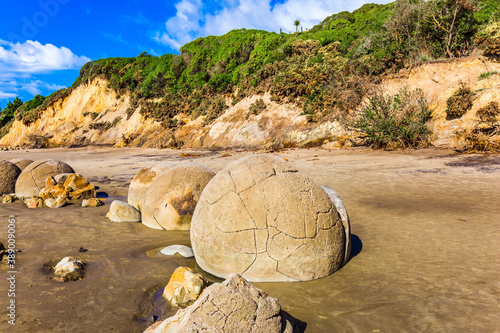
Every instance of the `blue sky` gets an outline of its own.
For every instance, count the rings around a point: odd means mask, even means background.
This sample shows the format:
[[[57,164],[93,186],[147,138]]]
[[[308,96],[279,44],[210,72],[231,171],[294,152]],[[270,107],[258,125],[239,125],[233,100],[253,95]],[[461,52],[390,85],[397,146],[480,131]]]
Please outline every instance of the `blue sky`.
[[[220,35],[236,28],[253,28],[271,31],[294,31],[293,21],[298,18],[304,28],[310,28],[331,14],[346,10],[351,11],[368,2],[387,3],[391,1],[337,0],[220,0],[212,1],[190,0],[158,1],[118,0],[26,0],[4,2],[2,6],[4,14],[0,24],[0,107],[4,108],[8,101],[18,96],[25,102],[37,94],[48,95],[54,91],[71,85],[78,76],[79,68],[88,61],[109,57],[134,57],[145,51],[153,55],[178,52],[180,46],[198,37],[210,35]]]

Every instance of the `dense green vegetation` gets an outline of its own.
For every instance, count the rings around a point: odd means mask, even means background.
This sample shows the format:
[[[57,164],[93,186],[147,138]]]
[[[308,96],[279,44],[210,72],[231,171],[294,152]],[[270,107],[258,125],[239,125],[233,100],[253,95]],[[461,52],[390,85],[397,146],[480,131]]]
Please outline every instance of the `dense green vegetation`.
[[[89,62],[81,68],[79,76],[71,88],[57,92],[45,99],[38,97],[17,109],[15,117],[27,124],[34,122],[44,108],[77,87],[99,77],[108,80],[110,88],[116,90],[118,96],[126,91],[131,93],[131,113],[140,105],[142,114],[162,122],[166,128],[178,126],[171,118],[181,112],[195,116],[204,115],[207,122],[218,117],[227,107],[226,98],[230,99],[233,104],[248,95],[270,91],[275,102],[292,101],[303,107],[310,121],[317,122],[335,118],[343,120],[363,116],[353,112],[378,81],[380,74],[396,71],[419,62],[467,55],[476,45],[495,52],[500,37],[491,36],[490,31],[500,31],[500,18],[497,0],[398,0],[386,5],[367,4],[352,12],[342,12],[328,17],[318,25],[307,31],[290,34],[241,29],[231,31],[225,35],[199,38],[183,46],[179,55],[168,54],[158,57],[143,53],[133,58],[108,58]]]

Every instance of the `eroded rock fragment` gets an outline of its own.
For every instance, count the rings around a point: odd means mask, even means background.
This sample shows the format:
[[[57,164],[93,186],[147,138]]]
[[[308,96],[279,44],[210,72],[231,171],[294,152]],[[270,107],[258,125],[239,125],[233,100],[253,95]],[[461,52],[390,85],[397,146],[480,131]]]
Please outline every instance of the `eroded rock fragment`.
[[[290,333],[298,332],[295,325],[281,309],[279,301],[249,283],[243,278],[236,274],[231,274],[223,283],[216,283],[206,288],[198,299],[189,307],[180,310],[172,317],[154,324],[143,333],[151,333],[204,332],[242,332],[265,333],[279,333],[283,332]]]
[[[184,307],[192,304],[199,296],[207,284],[207,282],[202,275],[196,273],[191,269],[187,267],[180,267],[175,270],[163,292],[163,297],[173,306]]]

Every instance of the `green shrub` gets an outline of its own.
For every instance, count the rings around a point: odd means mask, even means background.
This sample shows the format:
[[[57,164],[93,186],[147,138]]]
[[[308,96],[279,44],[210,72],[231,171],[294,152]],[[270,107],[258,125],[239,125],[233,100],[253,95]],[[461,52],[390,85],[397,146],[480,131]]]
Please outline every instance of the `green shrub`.
[[[266,108],[265,102],[264,102],[262,98],[260,98],[255,101],[255,102],[250,104],[249,109],[249,113],[255,115],[256,115],[265,110]]]
[[[353,129],[366,134],[369,142],[376,148],[383,148],[408,147],[415,148],[426,144],[429,131],[426,123],[430,116],[428,108],[428,104],[420,89],[410,91],[406,86],[393,96],[387,95],[380,91],[372,96],[364,107],[362,107],[357,118],[350,125]]]
[[[485,79],[492,75],[495,75],[499,73],[496,71],[487,71],[489,72],[485,72],[481,73],[478,79],[479,80]]]
[[[470,86],[465,84],[466,83],[461,82],[460,87],[447,101],[447,105],[446,114],[448,119],[458,118],[462,116],[469,110],[472,108],[474,96],[475,96],[474,92],[471,90]]]

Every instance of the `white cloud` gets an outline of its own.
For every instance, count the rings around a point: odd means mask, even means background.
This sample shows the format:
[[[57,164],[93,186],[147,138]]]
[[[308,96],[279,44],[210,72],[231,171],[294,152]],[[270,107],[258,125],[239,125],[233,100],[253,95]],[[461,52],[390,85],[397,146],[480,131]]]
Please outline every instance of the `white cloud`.
[[[271,9],[270,0],[221,0],[223,9],[210,13],[201,0],[181,0],[175,6],[177,11],[175,16],[169,18],[165,25],[166,31],[158,32],[154,39],[157,41],[176,49],[188,42],[202,36],[224,34],[233,29],[243,28],[252,29],[259,29],[278,32],[281,28],[285,32],[291,32],[295,30],[293,23],[295,19],[299,19],[303,28],[311,28],[332,14],[347,10],[352,11],[367,3],[389,3],[389,0],[370,1],[366,0],[356,0],[352,1],[344,0],[287,0],[283,3],[277,4]]]
[[[43,45],[37,41],[27,41],[23,44],[19,43],[14,44],[0,39],[0,74],[13,73],[28,74],[45,73],[58,70],[72,69],[76,69],[91,60],[84,56],[78,56],[73,54],[71,50],[65,47],[57,47],[51,44],[47,44]]]
[[[51,44],[42,44],[37,41],[27,41],[24,43],[12,43],[0,39],[0,99],[5,99],[15,97],[19,91],[25,91],[33,95],[41,93],[41,89],[54,90],[65,88],[62,86],[43,82],[39,80],[35,80],[31,79],[33,75],[44,73],[50,73],[61,70],[74,69],[78,69],[91,59],[84,56],[77,56],[69,49],[65,47],[57,47]]]

